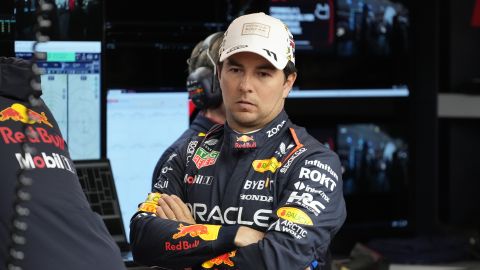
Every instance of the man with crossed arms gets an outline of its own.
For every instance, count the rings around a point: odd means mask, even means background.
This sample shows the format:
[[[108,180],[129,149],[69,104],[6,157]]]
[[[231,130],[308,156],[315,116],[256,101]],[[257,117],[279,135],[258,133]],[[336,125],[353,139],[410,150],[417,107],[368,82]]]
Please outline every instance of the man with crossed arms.
[[[263,13],[255,13],[241,16],[232,22],[226,32],[219,52],[218,75],[226,111],[226,124],[214,126],[206,135],[191,138],[189,143],[171,155],[159,180],[157,193],[150,193],[131,221],[131,243],[135,260],[143,264],[178,269],[309,269],[314,261],[320,266],[326,264],[326,256],[331,240],[346,219],[345,203],[343,198],[340,162],[337,155],[308,134],[305,129],[291,123],[284,109],[284,102],[296,79],[293,36],[281,21]]]

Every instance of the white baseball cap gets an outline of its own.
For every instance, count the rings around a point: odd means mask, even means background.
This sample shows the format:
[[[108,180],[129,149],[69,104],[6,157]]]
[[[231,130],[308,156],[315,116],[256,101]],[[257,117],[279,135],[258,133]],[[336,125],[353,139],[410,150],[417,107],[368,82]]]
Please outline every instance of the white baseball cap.
[[[278,19],[261,12],[241,16],[232,21],[225,33],[223,41],[219,51],[220,57],[219,61],[222,62],[231,55],[241,52],[253,52],[265,58],[277,69],[283,70],[289,61],[295,64],[295,58],[294,54],[295,48],[293,37],[285,24]]]

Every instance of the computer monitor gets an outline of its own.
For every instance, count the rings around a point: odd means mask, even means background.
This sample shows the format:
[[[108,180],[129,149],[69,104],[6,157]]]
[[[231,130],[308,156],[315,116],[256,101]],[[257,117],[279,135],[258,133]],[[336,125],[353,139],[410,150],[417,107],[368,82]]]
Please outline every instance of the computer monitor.
[[[386,222],[399,227],[407,225],[407,202],[402,202],[408,185],[408,168],[409,158],[408,129],[399,124],[391,123],[376,123],[356,123],[338,124],[337,129],[337,152],[342,163],[344,188],[344,195],[353,200],[371,201],[372,207],[374,203],[374,196],[381,196],[389,199],[387,205],[384,200],[382,205],[368,208],[368,214],[364,211],[357,211],[350,214],[351,221],[374,222]]]
[[[398,0],[336,0],[336,21],[337,53],[342,56],[357,56],[361,55],[376,56],[401,56],[407,51],[409,39],[409,27],[410,23],[409,14],[409,10],[405,4],[406,1]]]
[[[51,23],[47,30],[45,29],[41,32],[48,35],[51,41],[101,41],[103,33],[103,1],[97,0],[78,0],[74,1],[66,0],[50,0],[45,2],[51,5],[51,12],[42,12]],[[7,0],[14,2],[15,14],[17,23],[16,32],[16,40],[36,40],[36,29],[37,17],[39,16],[38,1],[24,0]]]
[[[154,168],[159,158],[166,148],[178,138],[189,127],[189,111],[188,94],[186,90],[170,92],[173,89],[162,89],[154,91],[142,92],[129,89],[109,89],[107,95],[107,156],[110,160],[116,185],[123,222],[128,238],[130,219],[136,211],[139,203],[143,201],[151,190],[152,177]]]
[[[46,59],[37,63],[44,71],[41,77],[42,97],[54,116],[68,145],[71,158],[75,160],[101,158],[101,41],[51,41],[44,43],[40,43],[37,47],[37,51],[46,53]],[[33,41],[15,41],[15,51],[16,57],[31,60],[33,56]]]
[[[330,54],[335,52],[335,16],[333,0],[299,1],[292,0],[286,1],[270,0],[269,9],[269,14],[283,21],[288,27],[295,39],[295,49],[298,51],[312,51],[316,53]]]
[[[14,56],[14,48],[13,44],[15,31],[15,22],[13,2],[9,1],[1,1],[0,4],[0,56],[11,57],[9,56]]]
[[[410,73],[409,65],[411,41],[409,10],[402,0],[301,0],[268,0],[268,10],[269,14],[284,21],[291,31],[295,39],[296,59],[296,64],[298,75],[294,88],[301,91],[345,90],[350,92],[357,90],[380,90],[378,96],[385,96],[384,92],[392,91],[396,95],[395,90],[406,88],[409,84]]]
[[[413,226],[411,181],[409,175],[410,161],[408,124],[393,121],[369,122],[344,121],[337,124],[329,124],[306,127],[311,134],[339,155],[342,168],[343,191],[347,210],[347,218],[341,230],[333,243],[332,249],[338,254],[348,254],[356,242],[365,242],[378,237],[394,237],[408,235],[412,230]]]

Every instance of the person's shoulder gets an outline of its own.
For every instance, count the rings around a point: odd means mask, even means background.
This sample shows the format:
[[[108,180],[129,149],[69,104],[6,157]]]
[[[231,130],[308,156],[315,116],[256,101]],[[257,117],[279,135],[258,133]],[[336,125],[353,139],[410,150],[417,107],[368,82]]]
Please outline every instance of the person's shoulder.
[[[206,132],[213,127],[216,123],[211,120],[210,118],[206,117],[203,113],[199,113],[194,119],[191,124],[190,126],[190,130],[191,129],[198,132]]]
[[[224,132],[224,124],[213,124],[210,128],[209,130],[204,133],[200,133],[197,135],[198,137],[209,138],[223,136]]]
[[[342,174],[342,168],[339,156],[331,149],[310,135],[305,128],[297,126],[292,126],[292,132],[293,136],[297,136],[298,145],[294,153],[290,154],[290,158],[286,161],[280,170],[281,173],[294,176],[294,179],[309,179],[323,184],[332,191],[335,189],[337,182],[341,180]]]
[[[331,155],[336,156],[337,154],[333,151],[326,145],[322,143],[317,139],[314,137],[303,127],[295,125],[292,125],[292,136],[296,136],[297,140],[301,144],[306,148],[308,153],[321,153],[325,155]]]
[[[285,173],[288,171],[295,171],[299,169],[313,167],[318,167],[327,170],[334,178],[338,179],[338,175],[341,175],[341,163],[338,154],[309,134],[305,128],[295,125],[291,125],[291,134],[298,143],[297,147],[289,156],[280,170],[280,172]],[[289,169],[293,167],[294,169]]]

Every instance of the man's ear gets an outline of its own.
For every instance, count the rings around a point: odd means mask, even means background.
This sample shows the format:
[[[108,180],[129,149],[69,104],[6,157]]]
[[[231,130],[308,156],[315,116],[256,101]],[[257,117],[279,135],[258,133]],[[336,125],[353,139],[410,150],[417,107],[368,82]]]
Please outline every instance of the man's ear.
[[[217,64],[216,67],[216,73],[217,73],[216,75],[218,80],[220,81],[221,77],[221,70],[223,65]]]
[[[281,96],[286,99],[293,86],[297,76],[297,73],[295,72],[289,75],[284,83],[283,95]]]
[[[217,77],[218,88],[220,88],[220,93],[221,91],[223,95],[223,89],[221,79],[222,66],[224,65],[220,64],[217,64],[216,67],[216,73],[217,74],[213,75]]]

